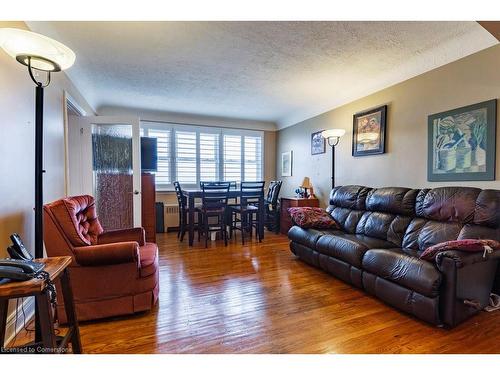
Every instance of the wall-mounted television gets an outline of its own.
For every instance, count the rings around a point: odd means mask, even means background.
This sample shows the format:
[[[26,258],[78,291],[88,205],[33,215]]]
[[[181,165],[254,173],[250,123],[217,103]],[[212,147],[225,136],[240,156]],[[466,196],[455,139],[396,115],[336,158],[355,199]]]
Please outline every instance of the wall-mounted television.
[[[141,137],[141,170],[144,172],[157,172],[157,139],[149,137]]]

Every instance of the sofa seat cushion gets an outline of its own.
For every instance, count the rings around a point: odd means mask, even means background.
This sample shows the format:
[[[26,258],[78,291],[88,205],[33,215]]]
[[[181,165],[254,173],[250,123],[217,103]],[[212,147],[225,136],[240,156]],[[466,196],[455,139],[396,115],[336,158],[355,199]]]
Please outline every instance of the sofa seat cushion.
[[[154,243],[150,243],[146,242],[144,246],[139,247],[140,259],[140,277],[146,277],[152,275],[155,273],[158,266],[158,246]]]
[[[434,297],[439,295],[439,290],[442,278],[441,274],[433,263],[423,260],[404,252],[400,249],[394,248],[389,249],[371,249],[364,254],[362,262],[362,268],[366,271],[385,279],[415,291],[427,297]]]
[[[291,241],[295,242],[308,247],[312,249],[316,249],[316,243],[320,237],[327,234],[342,233],[340,230],[334,229],[317,229],[313,228],[305,229],[298,226],[292,226],[288,232],[288,236]]]
[[[365,252],[372,248],[390,248],[395,246],[393,243],[383,240],[362,235],[351,234],[347,234],[339,231],[339,232],[332,234],[325,234],[318,239],[316,243],[316,250],[321,253],[341,260],[359,268],[361,268],[362,259]]]

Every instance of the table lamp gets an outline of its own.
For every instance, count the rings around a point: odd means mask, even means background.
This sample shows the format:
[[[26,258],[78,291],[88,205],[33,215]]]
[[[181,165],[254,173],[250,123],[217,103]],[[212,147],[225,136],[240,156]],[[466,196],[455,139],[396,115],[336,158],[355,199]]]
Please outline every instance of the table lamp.
[[[308,189],[312,189],[312,186],[310,182],[310,178],[305,176],[300,187],[304,189],[304,195],[306,198],[310,196],[309,195],[307,191]]]

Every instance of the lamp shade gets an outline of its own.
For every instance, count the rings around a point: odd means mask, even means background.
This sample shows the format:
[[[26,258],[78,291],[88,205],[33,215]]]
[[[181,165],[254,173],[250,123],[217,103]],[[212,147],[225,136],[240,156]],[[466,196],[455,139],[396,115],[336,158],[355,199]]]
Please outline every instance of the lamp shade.
[[[301,187],[304,188],[310,189],[312,186],[310,182],[310,178],[308,177],[304,177],[304,178],[302,182]]]
[[[321,134],[323,138],[328,139],[326,138],[331,138],[333,137],[338,138],[342,137],[345,133],[346,132],[345,129],[330,129],[323,131]]]
[[[74,64],[76,57],[74,52],[69,48],[57,41],[40,34],[24,30],[12,28],[0,28],[0,47],[4,49],[6,53],[21,63],[27,66],[30,62],[33,68],[44,71],[57,71],[64,70],[70,67]]]

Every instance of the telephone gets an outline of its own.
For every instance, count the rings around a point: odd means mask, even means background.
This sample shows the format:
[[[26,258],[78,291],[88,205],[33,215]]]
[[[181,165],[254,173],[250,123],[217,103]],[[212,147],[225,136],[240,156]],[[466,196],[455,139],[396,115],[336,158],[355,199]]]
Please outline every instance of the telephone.
[[[31,279],[37,276],[44,268],[44,264],[26,260],[8,259],[0,259],[0,278],[6,278],[12,280],[22,281]]]
[[[12,245],[7,248],[7,250],[9,254],[12,259],[26,260],[30,261],[33,260],[33,256],[28,252],[20,237],[17,233],[13,233],[10,237],[11,241],[12,241]]]
[[[39,273],[43,270],[45,265],[41,263],[34,262],[31,254],[27,250],[18,234],[14,233],[10,237],[13,244],[9,246],[7,250],[11,258],[12,259],[0,259],[0,280],[7,279],[21,281],[28,280],[38,276]]]

